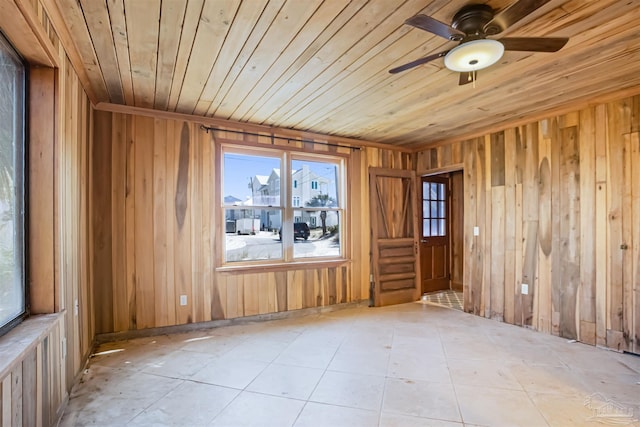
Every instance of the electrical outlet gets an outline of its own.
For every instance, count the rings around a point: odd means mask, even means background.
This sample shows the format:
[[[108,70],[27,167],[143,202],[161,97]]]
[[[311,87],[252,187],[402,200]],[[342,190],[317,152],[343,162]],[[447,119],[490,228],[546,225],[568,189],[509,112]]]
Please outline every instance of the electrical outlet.
[[[480,232],[480,230],[478,226],[474,226],[473,231],[473,235],[475,236],[479,236]]]
[[[180,295],[180,305],[182,306],[186,306],[187,304],[187,295]]]
[[[521,286],[521,294],[526,295],[528,294],[528,284],[523,283]]]

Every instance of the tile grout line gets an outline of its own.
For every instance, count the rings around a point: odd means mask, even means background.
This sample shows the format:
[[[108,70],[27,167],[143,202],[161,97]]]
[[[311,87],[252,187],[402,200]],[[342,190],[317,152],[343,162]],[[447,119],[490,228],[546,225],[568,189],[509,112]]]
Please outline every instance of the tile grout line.
[[[378,413],[378,426],[380,427],[382,420],[382,414],[383,410],[389,376],[388,377],[389,371],[389,365],[391,362],[391,356],[393,352],[393,345],[395,340],[396,332],[394,327],[392,331],[390,351],[387,360],[386,369],[384,379],[382,398],[380,404],[380,409]]]
[[[459,399],[458,395],[458,391],[450,368],[449,362],[449,358],[443,342],[442,337],[441,331],[439,325],[436,325],[436,330],[438,334],[438,339],[440,343],[442,351],[444,355],[447,368],[451,382],[454,394],[456,401],[456,405],[461,422],[463,426],[466,424],[462,413]]]

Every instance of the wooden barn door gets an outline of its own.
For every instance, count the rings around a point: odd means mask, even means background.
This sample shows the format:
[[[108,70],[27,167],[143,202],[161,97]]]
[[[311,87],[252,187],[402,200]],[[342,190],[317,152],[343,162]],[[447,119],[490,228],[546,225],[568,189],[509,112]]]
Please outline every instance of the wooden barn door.
[[[415,172],[377,168],[370,168],[369,174],[370,182],[370,201],[372,244],[373,300],[375,307],[414,301],[419,298],[419,283],[417,263],[418,242],[415,182]]]

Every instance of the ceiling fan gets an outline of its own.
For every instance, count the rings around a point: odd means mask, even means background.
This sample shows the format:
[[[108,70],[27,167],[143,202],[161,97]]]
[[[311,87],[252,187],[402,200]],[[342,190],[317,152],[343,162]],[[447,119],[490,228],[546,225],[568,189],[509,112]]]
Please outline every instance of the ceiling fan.
[[[449,50],[430,55],[389,70],[393,74],[407,70],[439,58],[444,57],[445,66],[449,69],[460,73],[459,85],[463,85],[475,81],[478,70],[486,68],[497,62],[506,51],[557,52],[568,42],[568,38],[553,37],[543,38],[517,38],[509,37],[496,40],[486,37],[499,34],[549,1],[550,0],[519,0],[496,14],[491,7],[485,4],[472,4],[465,6],[455,14],[450,26],[431,17],[421,14],[415,15],[404,22],[409,25],[459,43],[459,45]]]

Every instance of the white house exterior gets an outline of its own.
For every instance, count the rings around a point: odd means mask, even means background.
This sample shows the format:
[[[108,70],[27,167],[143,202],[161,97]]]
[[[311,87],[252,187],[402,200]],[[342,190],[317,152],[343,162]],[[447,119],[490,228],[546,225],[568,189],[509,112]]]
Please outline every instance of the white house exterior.
[[[308,202],[317,196],[329,194],[329,190],[331,181],[327,178],[319,175],[312,171],[306,164],[300,169],[292,172],[292,206],[295,208],[305,208]],[[322,224],[319,211],[311,212],[295,211],[294,222],[307,222],[310,227],[318,227]],[[337,217],[333,215],[328,215],[326,219],[326,226],[332,226],[337,225]]]
[[[294,222],[306,222],[312,228],[321,226],[320,211],[302,211],[314,197],[328,194],[331,182],[328,178],[320,176],[311,170],[306,164],[300,169],[292,172],[292,186],[291,190],[292,206],[302,210],[295,210]],[[252,204],[260,206],[280,206],[280,169],[273,169],[269,176],[261,175],[254,176],[251,182],[252,188]],[[281,225],[280,210],[261,209],[260,218],[263,229],[279,229]],[[337,215],[326,215],[326,226],[332,226],[337,225]]]

